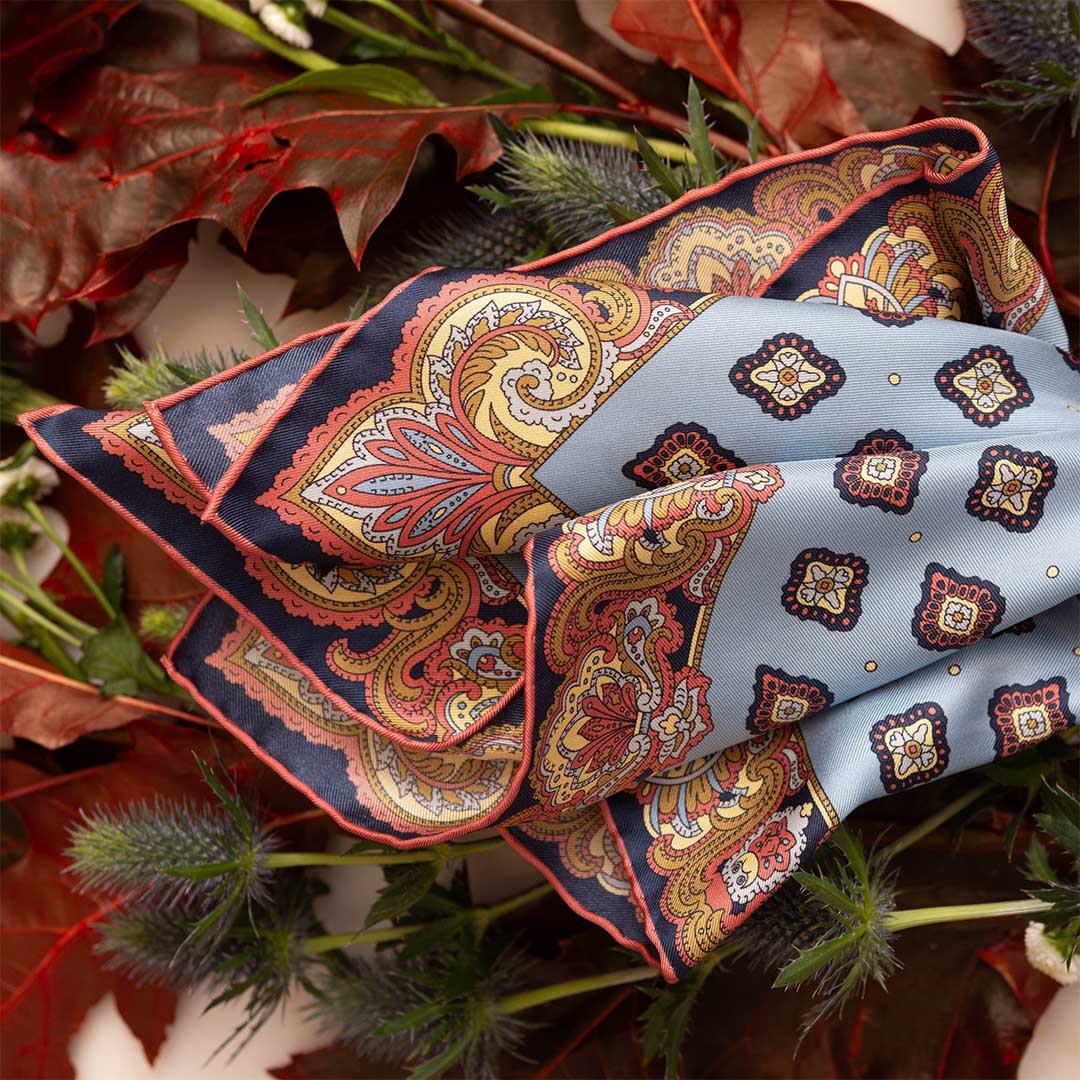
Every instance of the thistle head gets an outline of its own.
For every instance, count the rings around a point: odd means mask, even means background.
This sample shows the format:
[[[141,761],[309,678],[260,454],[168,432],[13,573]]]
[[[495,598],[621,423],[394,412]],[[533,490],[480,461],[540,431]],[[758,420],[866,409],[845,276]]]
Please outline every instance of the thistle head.
[[[164,645],[169,643],[180,633],[189,614],[188,609],[180,604],[151,604],[143,607],[139,614],[138,630],[140,637],[155,643]]]

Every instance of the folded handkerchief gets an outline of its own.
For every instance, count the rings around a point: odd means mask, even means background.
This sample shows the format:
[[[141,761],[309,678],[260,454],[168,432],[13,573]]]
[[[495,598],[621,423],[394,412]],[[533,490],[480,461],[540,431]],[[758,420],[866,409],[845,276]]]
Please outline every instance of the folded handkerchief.
[[[495,825],[554,881],[570,904],[677,979],[772,894],[858,804],[1018,752],[1073,724],[1080,667],[1080,375],[1043,273],[1008,226],[1000,167],[979,129],[944,119],[752,165],[644,219],[518,271],[431,270],[405,283],[365,317],[309,335],[132,413],[51,407],[23,418],[40,449],[148,533],[210,590],[170,652],[169,669],[219,721],[349,831],[407,849]]]

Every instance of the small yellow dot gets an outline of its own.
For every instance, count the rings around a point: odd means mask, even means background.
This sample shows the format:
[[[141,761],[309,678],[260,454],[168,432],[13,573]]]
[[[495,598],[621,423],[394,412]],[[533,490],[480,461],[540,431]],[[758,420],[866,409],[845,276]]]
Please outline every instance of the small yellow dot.
[[[952,664],[948,669],[949,675],[954,676],[958,675],[962,671],[961,667],[957,664]]]
[[[918,531],[911,533],[909,538],[910,542],[914,543],[918,543],[922,538],[922,533]]]
[[[1080,646],[1078,646],[1073,649],[1074,655],[1080,656]]]
[[[901,384],[901,377],[899,373],[894,372],[889,374],[888,379],[889,383],[895,386]]]
[[[1056,578],[1059,573],[1059,568],[1055,565],[1050,565],[1046,570],[1046,576],[1049,578]]]
[[[877,670],[878,665],[876,661],[870,660],[865,663],[864,667],[867,672],[873,672]]]

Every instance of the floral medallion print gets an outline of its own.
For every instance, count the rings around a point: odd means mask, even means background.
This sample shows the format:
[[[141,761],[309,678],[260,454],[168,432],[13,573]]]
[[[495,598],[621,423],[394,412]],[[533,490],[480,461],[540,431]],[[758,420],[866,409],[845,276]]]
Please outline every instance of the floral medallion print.
[[[783,603],[788,611],[802,620],[817,621],[830,630],[848,631],[854,628],[861,614],[861,595],[867,580],[868,568],[866,561],[855,554],[838,554],[827,549],[806,549],[791,563],[791,574],[783,590]]]
[[[926,470],[929,453],[916,451],[900,432],[890,429],[877,429],[856,442],[849,454],[839,458],[832,482],[843,500],[857,506],[874,507],[897,514],[905,514],[910,511],[918,494],[920,478]]]
[[[770,893],[792,874],[800,863],[807,847],[809,823],[812,815],[812,804],[804,803],[774,813],[768,817],[748,839],[742,849],[721,865],[720,872],[732,903],[733,912],[738,913],[746,909],[753,901]]]
[[[1070,708],[1066,681],[1064,677],[1056,677],[1029,685],[1014,684],[997,688],[988,704],[989,722],[995,741],[995,756],[1001,758],[1017,753],[1069,727],[1076,719]]]
[[[925,783],[940,776],[949,764],[949,748],[946,736],[947,718],[941,706],[933,702],[915,704],[906,713],[886,716],[874,725],[869,734],[871,746],[879,761],[881,783],[886,792],[892,793]]]
[[[983,345],[972,349],[960,359],[948,362],[939,369],[936,376],[937,387],[942,396],[956,404],[967,418],[981,426],[992,427],[1006,421],[1016,410],[1030,405],[1035,399],[1026,379],[1014,366],[1013,358],[1002,348],[992,345]]]
[[[837,361],[818,352],[812,341],[793,333],[781,333],[765,341],[756,352],[740,358],[728,373],[731,383],[738,392],[757,401],[763,412],[781,420],[795,420],[808,413],[821,401],[836,394],[844,384],[845,372]]]
[[[674,423],[659,434],[652,445],[623,466],[622,473],[642,488],[653,489],[697,478],[706,474],[744,466],[746,462],[720,445],[715,437],[704,427],[695,423]]]
[[[1080,373],[1080,351],[1067,349],[1058,347],[1057,350],[1065,364],[1072,370]]]
[[[759,665],[756,671],[754,699],[747,720],[747,729],[754,734],[763,734],[783,725],[799,722],[822,711],[834,702],[833,695],[824,683],[814,679],[790,675],[782,669]]]
[[[1034,529],[1042,517],[1045,497],[1053,488],[1057,474],[1057,466],[1052,458],[1037,451],[1023,451],[1012,446],[990,446],[981,456],[978,468],[978,479],[970,491],[966,506],[969,513],[983,520],[995,522],[1011,532],[1026,533]]]
[[[912,633],[922,647],[929,650],[946,651],[965,646],[991,635],[1000,622],[1005,612],[1005,600],[994,583],[975,577],[965,577],[953,569],[933,562],[927,566],[920,599],[911,622]]]

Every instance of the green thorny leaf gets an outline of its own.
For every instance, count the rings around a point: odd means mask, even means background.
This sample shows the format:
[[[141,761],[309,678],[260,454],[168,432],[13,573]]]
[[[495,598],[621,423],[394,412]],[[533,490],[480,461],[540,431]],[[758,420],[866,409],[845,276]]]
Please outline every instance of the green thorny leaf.
[[[1072,881],[1062,881],[1054,870],[1045,846],[1037,836],[1033,836],[1028,851],[1026,875],[1036,886],[1027,890],[1029,895],[1053,906],[1038,916],[1040,922],[1050,931],[1072,927],[1064,954],[1070,963],[1080,944],[1075,936],[1080,918],[1080,803],[1075,794],[1065,788],[1047,785],[1042,792],[1043,812],[1035,814],[1035,819],[1041,830],[1071,857]]]
[[[305,939],[323,931],[314,913],[313,900],[326,889],[317,879],[296,872],[283,874],[270,899],[252,904],[249,917],[236,917],[222,932],[212,949],[192,944],[193,932],[214,910],[198,896],[170,909],[145,900],[118,911],[98,926],[100,937],[94,949],[105,956],[107,968],[122,970],[140,985],[159,984],[184,992],[202,983],[213,993],[208,1009],[242,996],[245,1018],[215,1053],[239,1038],[234,1057],[298,985],[315,994],[314,973],[323,966],[336,967],[343,962],[337,957],[317,957],[304,950]]]
[[[783,887],[764,912],[749,920],[741,932],[745,942],[745,953],[759,965],[772,969],[783,964],[773,986],[785,988],[811,983],[818,1002],[804,1017],[799,1042],[817,1021],[839,1013],[851,997],[862,994],[869,979],[883,986],[898,964],[891,942],[892,933],[887,927],[887,918],[895,904],[895,879],[883,857],[866,856],[858,839],[842,826],[835,831],[814,860],[812,870],[796,872],[793,876],[803,889],[801,897],[793,883]]]
[[[87,679],[99,685],[105,695],[135,695],[142,693],[176,695],[181,692],[155,660],[144,651],[136,635],[122,618],[115,618],[85,641],[79,667]],[[115,589],[115,579],[110,583],[107,577],[106,586]]]
[[[166,396],[233,366],[247,358],[245,354],[235,352],[210,354],[205,349],[192,356],[183,354],[174,361],[160,343],[142,358],[123,346],[118,349],[122,363],[113,369],[103,386],[107,404],[116,409],[142,409],[144,403]]]
[[[1060,107],[1067,108],[1073,135],[1080,125],[1080,8],[1075,0],[967,0],[968,34],[977,47],[1004,69],[1005,77],[985,84],[986,96],[973,98],[976,103],[1001,108],[1018,109],[1024,115],[1037,111],[1047,116]]]
[[[695,1006],[706,981],[715,967],[716,956],[707,957],[679,982],[656,987],[644,985],[639,988],[652,999],[641,1017],[644,1060],[650,1062],[661,1056],[665,1064],[665,1080],[675,1080],[679,1075],[679,1061],[682,1047],[690,1029]]]
[[[501,1054],[520,1056],[521,1040],[531,1025],[515,1016],[501,1015],[497,1002],[522,988],[528,967],[525,955],[511,946],[471,945],[459,941],[451,948],[429,951],[420,955],[384,954],[373,963],[357,959],[349,970],[333,972],[320,986],[314,1008],[327,1028],[340,1034],[345,1040],[380,1061],[397,1064],[409,1062],[413,1080],[430,1080],[455,1067],[470,1080],[495,1076]]]
[[[253,105],[283,94],[317,91],[332,91],[348,93],[401,106],[428,107],[438,106],[440,102],[426,86],[407,72],[385,65],[374,63],[362,63],[321,70],[309,71],[265,90],[250,99],[246,104]]]
[[[278,344],[277,338],[260,309],[238,282],[237,287],[244,318],[250,329],[253,338],[264,351],[274,350]]]
[[[364,930],[385,919],[395,919],[405,914],[412,908],[432,889],[442,865],[437,861],[383,867],[385,882],[363,923]]]
[[[104,891],[153,905],[158,911],[201,912],[189,931],[189,943],[194,947],[211,950],[232,925],[239,911],[268,901],[271,872],[265,864],[268,853],[277,845],[273,836],[200,760],[200,767],[218,802],[200,807],[188,800],[144,802],[120,807],[97,807],[82,812],[82,820],[69,830],[69,870],[78,878],[81,890]]]

